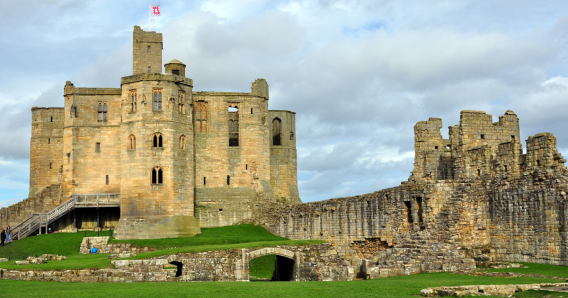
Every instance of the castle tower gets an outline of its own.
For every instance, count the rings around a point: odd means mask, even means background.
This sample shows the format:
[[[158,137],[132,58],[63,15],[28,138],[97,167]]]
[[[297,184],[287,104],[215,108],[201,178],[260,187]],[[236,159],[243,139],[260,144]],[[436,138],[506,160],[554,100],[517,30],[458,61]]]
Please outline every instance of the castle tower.
[[[150,38],[154,44],[161,43],[161,35],[153,32],[144,32],[138,27],[134,28],[134,66],[135,74],[122,78],[122,113],[120,153],[121,175],[121,214],[119,223],[114,234],[116,239],[164,238],[185,237],[192,236],[200,232],[199,226],[194,216],[194,161],[192,103],[192,80],[181,75],[172,75],[140,72],[136,73],[137,65],[137,52],[140,58],[139,65],[151,65],[161,62],[161,44],[158,53],[140,53],[136,50],[137,38],[139,47],[146,47]],[[176,60],[171,65],[185,73],[183,63]]]
[[[135,26],[133,33],[133,75],[144,73],[162,73],[162,59],[163,39],[161,33],[143,31],[139,26]]]

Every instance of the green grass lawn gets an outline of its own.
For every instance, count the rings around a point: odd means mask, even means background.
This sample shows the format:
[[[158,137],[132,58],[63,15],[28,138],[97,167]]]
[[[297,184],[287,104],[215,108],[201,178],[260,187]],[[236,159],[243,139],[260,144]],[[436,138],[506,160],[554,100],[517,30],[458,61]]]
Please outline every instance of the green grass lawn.
[[[266,278],[271,279],[272,277],[275,266],[276,255],[268,255],[252,259],[249,263],[249,269],[250,275],[259,278]]]
[[[459,275],[443,273],[422,274],[361,281],[329,282],[196,282],[188,283],[131,283],[109,284],[89,283],[91,284],[73,283],[10,281],[0,280],[0,297],[3,293],[11,297],[175,297],[188,297],[192,296],[205,297],[303,297],[417,297],[420,290],[424,288],[438,286],[535,283],[547,282],[551,280],[535,278],[501,278],[477,276]]]

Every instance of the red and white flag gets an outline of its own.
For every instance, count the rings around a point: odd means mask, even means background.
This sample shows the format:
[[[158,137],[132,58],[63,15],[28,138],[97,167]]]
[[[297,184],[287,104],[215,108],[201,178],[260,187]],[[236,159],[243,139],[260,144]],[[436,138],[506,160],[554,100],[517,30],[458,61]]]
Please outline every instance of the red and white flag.
[[[152,5],[150,6],[151,10],[151,16],[160,16],[160,5]]]

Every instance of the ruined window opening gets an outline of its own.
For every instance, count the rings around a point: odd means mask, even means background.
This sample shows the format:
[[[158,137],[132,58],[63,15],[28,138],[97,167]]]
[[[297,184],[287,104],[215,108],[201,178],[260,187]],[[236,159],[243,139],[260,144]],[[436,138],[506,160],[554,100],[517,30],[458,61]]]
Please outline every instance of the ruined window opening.
[[[180,75],[180,74],[179,70],[172,70],[172,74],[175,75]]]
[[[540,160],[537,160],[537,166],[540,166]]]
[[[435,146],[435,149],[438,149],[439,146]]]
[[[515,139],[515,135],[511,135],[511,138],[514,139]]]
[[[51,117],[51,122],[53,122],[53,117]]]
[[[96,152],[100,152],[101,150],[101,144],[102,143],[98,142],[96,144]]]
[[[163,184],[163,172],[161,168],[154,168],[152,171],[152,184]]]
[[[227,185],[230,185],[230,177],[231,176],[227,175]]]
[[[148,74],[152,73],[151,72],[151,68],[149,65],[148,70]]]
[[[222,212],[223,210],[224,209],[219,209],[219,212]]]
[[[109,175],[106,175],[106,185],[109,185]]]
[[[485,135],[483,134],[481,134],[481,139],[485,139]]]
[[[387,194],[385,194],[385,200],[388,200],[389,199],[389,195]]]
[[[185,114],[185,110],[184,97],[184,92],[180,91],[178,93],[178,112],[181,114]]]
[[[103,105],[103,121],[107,121],[107,105],[105,102]]]
[[[480,176],[481,172],[480,173],[480,169],[477,169],[477,176]]]
[[[412,224],[413,222],[413,220],[411,210],[411,202],[404,202],[404,214],[406,218],[407,222],[407,223]]]
[[[239,135],[238,108],[235,104],[234,108],[233,106],[229,106],[228,110],[229,118],[229,146],[239,146]]]
[[[48,138],[48,144],[50,144],[50,140],[52,139]]]
[[[201,133],[207,132],[207,109],[206,102],[196,102],[195,105],[194,110],[196,122],[196,132]]]
[[[278,146],[281,145],[281,120],[278,118],[274,118],[272,124],[272,128],[273,144],[274,146]]]
[[[206,177],[203,177],[203,184],[206,185]]]
[[[151,53],[151,46],[147,46],[147,53]]]
[[[421,197],[417,197],[416,200],[417,214],[418,218],[418,222],[420,226],[420,227],[423,231],[425,229],[423,219],[423,212],[422,203],[422,199]]]
[[[52,169],[52,163],[49,164],[49,169]]]
[[[153,91],[153,109],[156,110],[162,110],[162,91],[161,89],[157,89]]]
[[[180,149],[183,149],[181,150],[185,149],[185,144],[186,138],[183,134],[181,137],[180,135]]]
[[[155,133],[153,137],[153,147],[156,148],[162,148],[162,135],[159,133]]]
[[[130,135],[129,138],[128,149],[132,149],[130,150],[136,149],[136,139],[134,135]]]
[[[504,171],[507,172],[508,168],[507,170],[507,165],[504,165]]]

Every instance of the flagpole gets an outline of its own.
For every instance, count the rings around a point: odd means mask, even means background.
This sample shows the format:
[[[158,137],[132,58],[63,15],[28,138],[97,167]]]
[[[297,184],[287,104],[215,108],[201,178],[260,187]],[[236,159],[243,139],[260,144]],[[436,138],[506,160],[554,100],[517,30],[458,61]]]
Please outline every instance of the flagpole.
[[[152,5],[150,5],[149,16],[149,30],[147,31],[151,31],[151,15]]]

